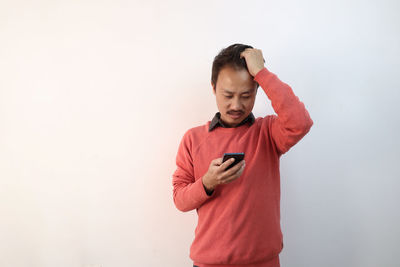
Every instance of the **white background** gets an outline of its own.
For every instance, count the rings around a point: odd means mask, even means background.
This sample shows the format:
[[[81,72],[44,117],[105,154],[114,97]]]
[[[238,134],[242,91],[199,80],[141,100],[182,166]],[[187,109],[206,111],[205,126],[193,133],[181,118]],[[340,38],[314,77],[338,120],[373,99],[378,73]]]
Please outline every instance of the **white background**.
[[[172,198],[172,177],[179,142],[186,130],[211,120],[217,109],[210,82],[212,60],[221,49],[233,43],[249,44],[263,51],[266,67],[291,87],[307,108],[314,122],[309,134],[281,158],[281,220],[285,247],[280,255],[282,267],[388,267],[400,265],[399,165],[400,95],[400,8],[398,1],[157,1],[20,1],[2,0],[0,4],[0,266],[21,267],[55,267],[93,266],[112,267],[145,266],[191,266],[189,250],[197,220],[195,210],[184,214],[175,208]],[[257,118],[274,112],[263,91],[259,89],[254,112]]]

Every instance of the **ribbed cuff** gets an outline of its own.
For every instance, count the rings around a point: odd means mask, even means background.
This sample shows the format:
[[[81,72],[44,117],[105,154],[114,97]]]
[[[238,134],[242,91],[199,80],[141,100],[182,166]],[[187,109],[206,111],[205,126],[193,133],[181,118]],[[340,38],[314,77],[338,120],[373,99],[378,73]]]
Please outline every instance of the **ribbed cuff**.
[[[194,185],[195,189],[194,187],[196,194],[195,192],[196,197],[195,197],[197,201],[201,203],[210,198],[213,196],[213,192],[211,195],[208,195],[203,184],[202,179],[203,178],[199,178],[199,179],[195,181]]]

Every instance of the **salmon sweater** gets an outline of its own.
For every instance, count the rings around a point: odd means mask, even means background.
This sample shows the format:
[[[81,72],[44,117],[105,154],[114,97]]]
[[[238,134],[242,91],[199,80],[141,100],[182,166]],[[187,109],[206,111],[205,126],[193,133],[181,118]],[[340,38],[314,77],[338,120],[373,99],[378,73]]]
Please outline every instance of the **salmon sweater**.
[[[269,263],[276,259],[283,248],[283,239],[280,222],[280,177],[279,164],[280,156],[285,153],[303,137],[310,129],[313,123],[304,105],[294,93],[289,85],[281,81],[275,74],[265,68],[256,74],[254,79],[262,88],[271,102],[273,108],[277,115],[268,115],[264,117],[258,117],[252,125],[246,124],[237,127],[229,128],[218,127],[209,132],[210,120],[204,125],[192,128],[185,132],[179,146],[176,161],[177,168],[173,174],[172,180],[173,190],[173,198],[176,208],[184,212],[196,209],[198,216],[198,222],[195,232],[195,237],[190,249],[190,256],[195,265],[219,267],[226,266],[265,266],[272,267],[279,266],[279,261],[274,265]],[[235,153],[244,151],[246,166],[242,175],[231,183],[218,185],[211,195],[207,195],[202,182],[202,178],[208,170],[211,160],[222,157],[224,153]]]

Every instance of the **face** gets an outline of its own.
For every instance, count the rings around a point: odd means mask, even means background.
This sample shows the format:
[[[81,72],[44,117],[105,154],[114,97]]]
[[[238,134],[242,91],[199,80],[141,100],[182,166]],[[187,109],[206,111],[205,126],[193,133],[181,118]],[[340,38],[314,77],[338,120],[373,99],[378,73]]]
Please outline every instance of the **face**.
[[[216,97],[217,104],[221,117],[222,122],[229,127],[235,127],[249,115],[253,108],[257,91],[257,85],[254,81],[253,78],[246,69],[236,70],[231,67],[225,67],[220,70],[216,85],[212,84],[213,88],[213,92]]]

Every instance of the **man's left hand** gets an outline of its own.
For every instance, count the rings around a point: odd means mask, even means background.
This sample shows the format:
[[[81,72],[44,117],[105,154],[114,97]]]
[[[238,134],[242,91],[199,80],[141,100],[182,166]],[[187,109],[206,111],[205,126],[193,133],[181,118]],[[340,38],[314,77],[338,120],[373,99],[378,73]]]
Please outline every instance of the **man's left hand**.
[[[264,62],[265,62],[263,58],[262,51],[259,49],[246,48],[242,53],[241,51],[240,57],[242,58],[244,57],[250,74],[254,77],[258,72],[264,68]]]

